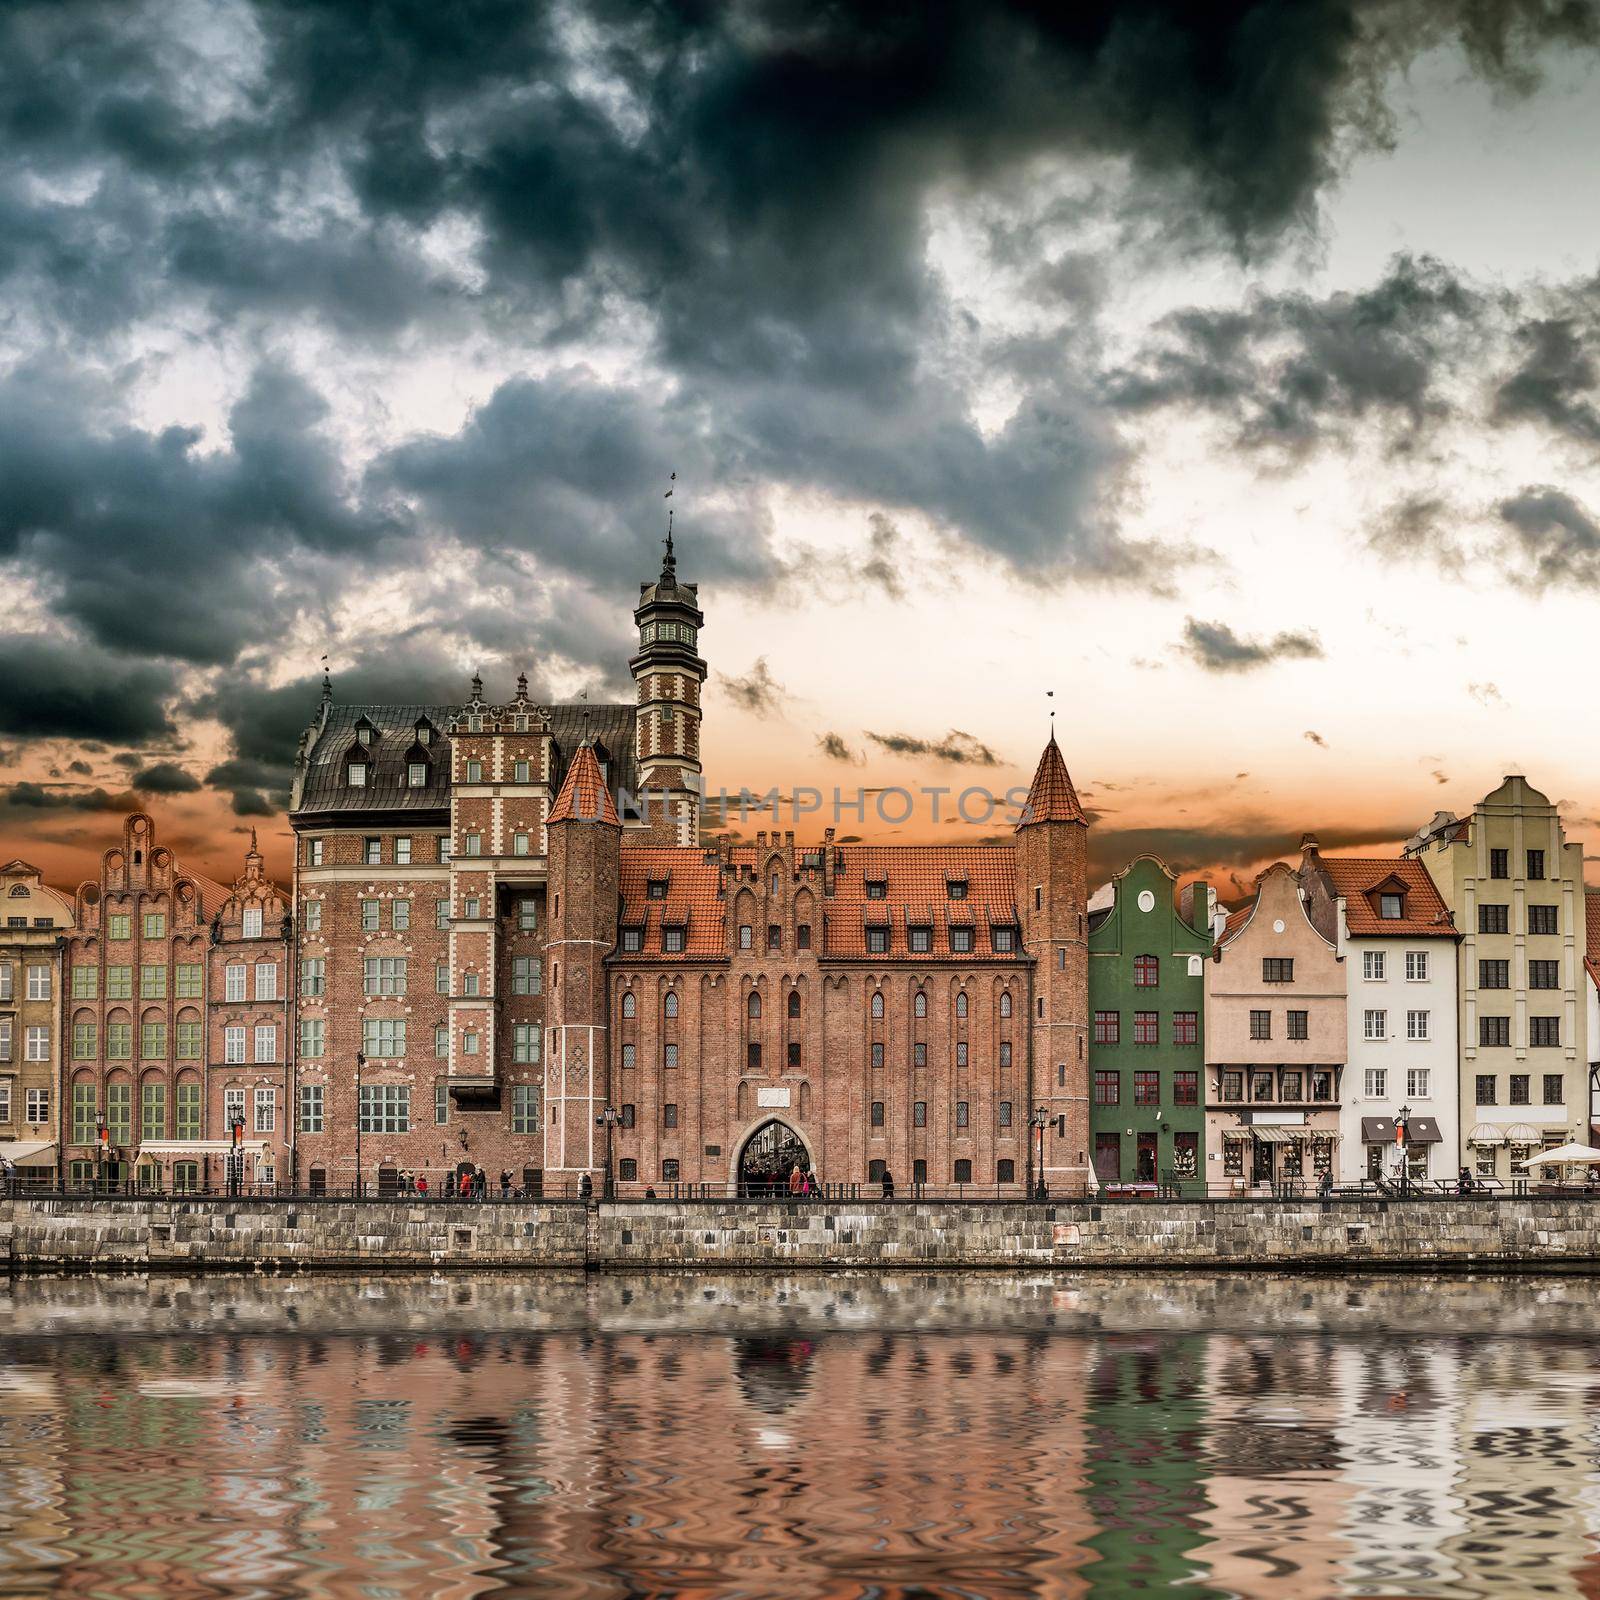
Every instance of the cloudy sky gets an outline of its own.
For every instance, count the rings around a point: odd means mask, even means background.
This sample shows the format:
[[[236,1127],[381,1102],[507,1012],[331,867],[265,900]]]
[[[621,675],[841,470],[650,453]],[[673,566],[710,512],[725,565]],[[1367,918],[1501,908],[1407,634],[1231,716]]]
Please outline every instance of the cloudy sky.
[[[544,696],[625,695],[631,600],[658,564],[667,474],[676,470],[680,567],[702,585],[710,785],[1014,784],[1032,771],[1053,704],[1067,761],[1094,810],[1100,864],[1155,847],[1180,867],[1244,875],[1314,828],[1327,845],[1385,844],[1523,770],[1600,846],[1600,767],[1589,697],[1600,550],[1600,10],[1588,0],[1125,0],[1063,8],[985,0],[876,4],[437,0],[163,0],[149,5],[14,1],[0,12],[0,540],[8,607],[0,648],[0,856],[22,853],[68,884],[90,871],[122,808],[143,804],[195,863],[229,876],[252,823],[283,872],[287,771],[326,653],[340,699],[459,699],[474,668],[503,694],[522,668]],[[978,837],[980,830],[919,819],[893,837]]]

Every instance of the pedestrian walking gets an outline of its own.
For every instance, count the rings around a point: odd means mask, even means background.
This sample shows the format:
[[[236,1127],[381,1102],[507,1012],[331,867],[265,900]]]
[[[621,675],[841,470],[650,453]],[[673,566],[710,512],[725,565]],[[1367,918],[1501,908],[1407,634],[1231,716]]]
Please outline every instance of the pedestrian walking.
[[[428,1184],[425,1175],[419,1175],[416,1180],[416,1192],[421,1197],[426,1198],[428,1191]]]
[[[509,1169],[502,1169],[499,1180],[500,1198],[505,1201],[510,1198],[512,1183],[512,1175]]]
[[[593,1197],[593,1183],[591,1175],[586,1171],[580,1176],[580,1198],[586,1202]]]
[[[885,1166],[882,1177],[882,1199],[891,1201],[895,1196],[895,1189],[893,1176],[891,1171]]]

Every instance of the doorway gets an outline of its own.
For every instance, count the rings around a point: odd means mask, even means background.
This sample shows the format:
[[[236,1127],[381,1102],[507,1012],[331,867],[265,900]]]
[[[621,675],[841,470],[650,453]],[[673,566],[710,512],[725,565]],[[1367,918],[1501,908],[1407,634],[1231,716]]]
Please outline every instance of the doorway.
[[[1156,1183],[1157,1167],[1157,1135],[1153,1132],[1140,1132],[1137,1136],[1136,1169],[1136,1178],[1139,1182],[1152,1184]]]
[[[1271,1186],[1274,1181],[1274,1154],[1275,1148],[1273,1144],[1257,1138],[1253,1140],[1253,1159],[1252,1184],[1259,1186]]]
[[[1099,1132],[1095,1134],[1094,1157],[1095,1176],[1101,1184],[1118,1183],[1121,1178],[1120,1164],[1121,1158],[1121,1136],[1114,1132]]]
[[[790,1175],[797,1166],[802,1174],[810,1174],[810,1159],[805,1144],[794,1130],[782,1121],[774,1120],[764,1124],[753,1133],[741,1152],[738,1169],[738,1191],[743,1197],[764,1197],[787,1193]]]

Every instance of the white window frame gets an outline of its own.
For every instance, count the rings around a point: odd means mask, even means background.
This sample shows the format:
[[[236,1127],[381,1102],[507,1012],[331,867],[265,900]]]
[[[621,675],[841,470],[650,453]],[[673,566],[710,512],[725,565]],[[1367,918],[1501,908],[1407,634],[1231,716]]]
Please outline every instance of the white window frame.
[[[1407,982],[1426,982],[1429,977],[1429,952],[1425,950],[1407,950],[1405,954],[1405,973]]]
[[[278,1030],[276,1024],[261,1024],[254,1027],[253,1036],[254,1060],[256,1064],[275,1064],[279,1059],[277,1042]]]
[[[224,1028],[224,1064],[244,1064],[246,1059],[246,1028],[241,1025],[229,1025]]]
[[[228,964],[225,969],[225,1003],[245,1003],[248,997],[248,967],[243,964]]]
[[[32,1000],[49,1000],[51,996],[51,967],[46,964],[28,964],[27,969],[27,999]]]
[[[269,1086],[257,1086],[254,1091],[254,1114],[253,1131],[258,1134],[276,1132],[276,1088]]]
[[[1429,1041],[1431,1037],[1431,1011],[1425,1009],[1421,1010],[1407,1010],[1407,1039],[1414,1041]]]
[[[1370,949],[1363,951],[1363,980],[1369,982],[1386,981],[1386,951]]]
[[[394,863],[398,865],[410,865],[412,858],[412,840],[410,836],[396,836],[394,840]]]
[[[260,1001],[275,1001],[278,997],[278,967],[276,963],[262,962],[255,965],[255,1000]]]
[[[50,1028],[46,1025],[30,1025],[25,1028],[24,1045],[24,1060],[33,1063],[48,1062],[50,1058]]]
[[[308,899],[303,905],[303,932],[320,932],[322,919],[322,903],[320,899]]]
[[[1431,1068],[1407,1068],[1407,1099],[1431,1099]]]
[[[263,937],[264,919],[263,907],[255,906],[247,906],[242,909],[241,918],[241,937],[245,939],[254,939]]]
[[[1363,1038],[1368,1041],[1383,1041],[1387,1039],[1387,1011],[1382,1009],[1365,1009],[1363,1016]]]
[[[1368,1067],[1364,1069],[1363,1082],[1364,1099],[1387,1099],[1387,1067]]]
[[[51,1117],[51,1089],[47,1087],[33,1087],[26,1090],[26,1122],[33,1125],[47,1124]]]

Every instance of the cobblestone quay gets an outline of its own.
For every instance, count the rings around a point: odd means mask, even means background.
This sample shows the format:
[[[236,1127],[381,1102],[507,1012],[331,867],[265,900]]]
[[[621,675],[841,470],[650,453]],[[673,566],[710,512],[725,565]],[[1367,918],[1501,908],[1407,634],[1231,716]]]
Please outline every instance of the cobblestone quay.
[[[71,1197],[11,1198],[0,1203],[0,1245],[12,1270],[411,1268],[871,1267],[876,1268],[1122,1267],[1327,1269],[1512,1267],[1539,1270],[1600,1269],[1600,1201],[1552,1196],[1404,1201],[1334,1200],[1029,1205],[859,1202],[798,1205],[704,1202],[531,1203],[378,1201]]]

